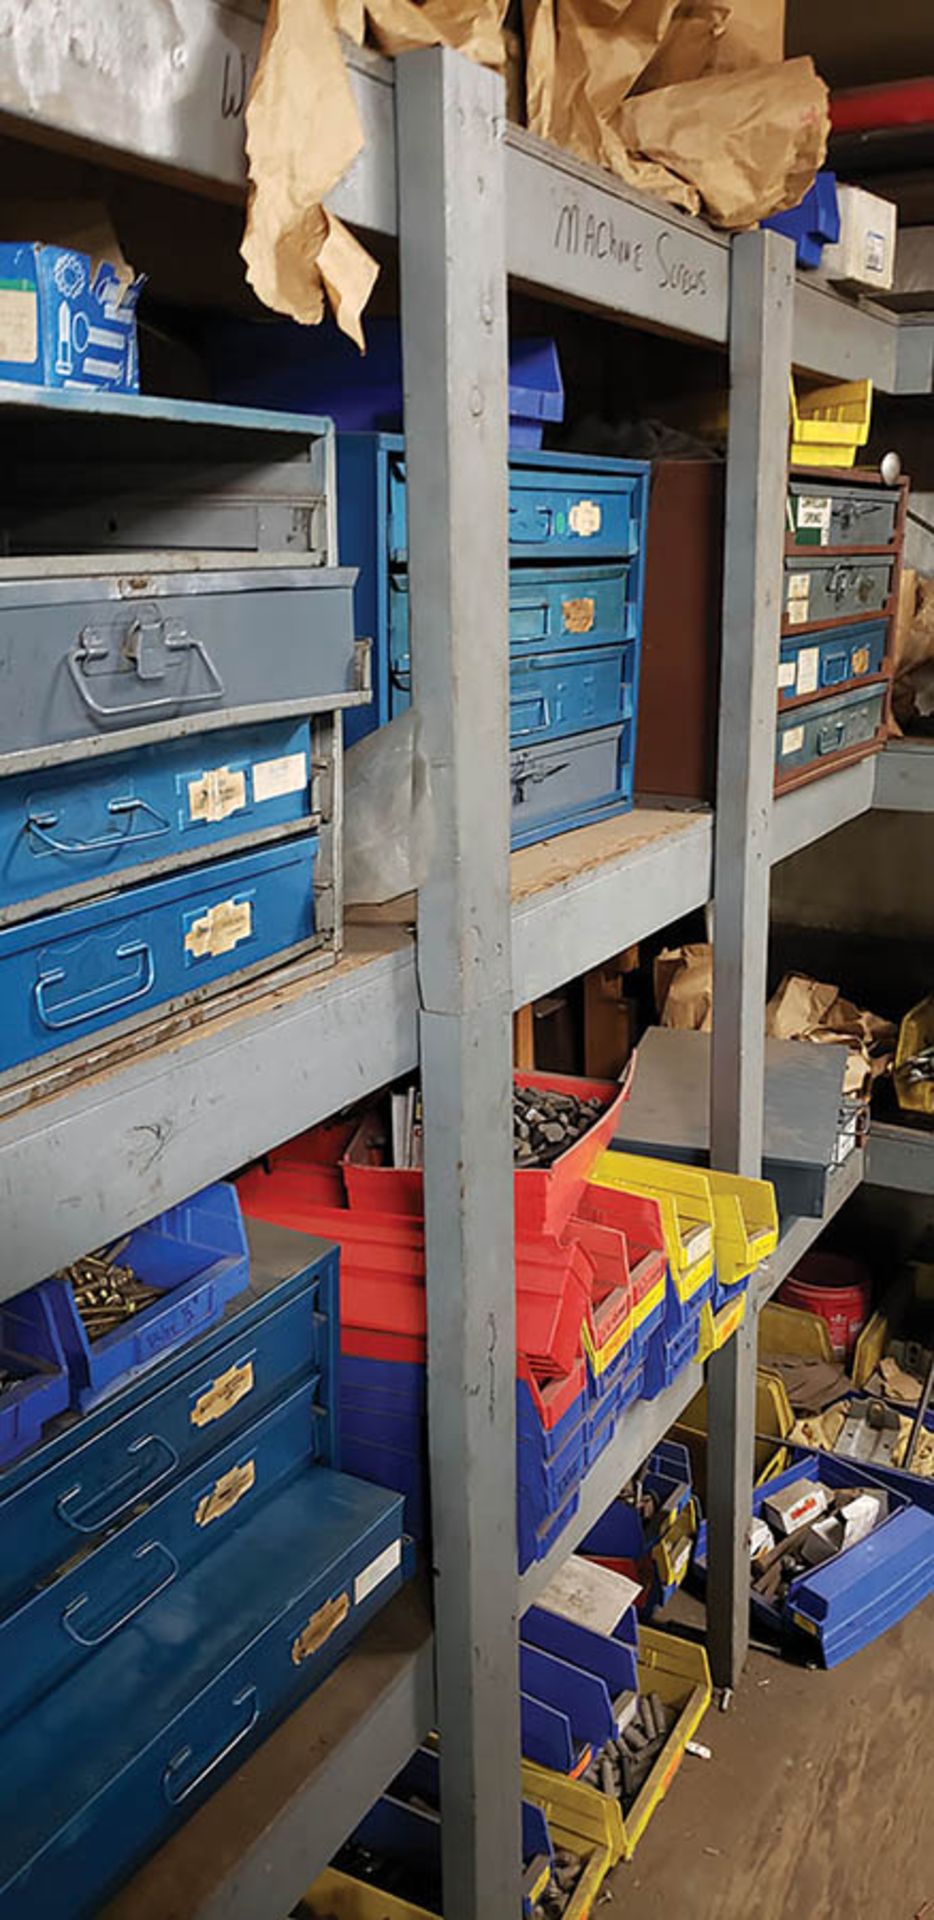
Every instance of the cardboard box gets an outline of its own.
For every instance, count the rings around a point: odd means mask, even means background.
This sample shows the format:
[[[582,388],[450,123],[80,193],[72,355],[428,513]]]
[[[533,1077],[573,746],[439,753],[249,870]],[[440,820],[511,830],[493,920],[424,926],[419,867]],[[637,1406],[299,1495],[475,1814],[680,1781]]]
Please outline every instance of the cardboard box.
[[[139,277],[127,283],[106,259],[93,266],[87,253],[52,245],[25,243],[0,243],[0,379],[37,386],[138,392],[139,382],[135,311],[143,282]]]
[[[762,1512],[769,1526],[779,1535],[788,1535],[807,1523],[818,1519],[827,1510],[828,1494],[824,1484],[802,1478],[763,1498]]]
[[[857,187],[837,185],[841,227],[839,241],[824,248],[822,264],[831,280],[876,291],[890,290],[894,280],[897,215],[895,204]]]

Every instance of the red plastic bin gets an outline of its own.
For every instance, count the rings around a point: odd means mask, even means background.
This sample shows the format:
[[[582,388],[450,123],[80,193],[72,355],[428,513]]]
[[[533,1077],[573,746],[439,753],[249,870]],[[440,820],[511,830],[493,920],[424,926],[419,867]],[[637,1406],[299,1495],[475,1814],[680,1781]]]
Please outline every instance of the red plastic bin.
[[[605,1101],[604,1111],[592,1127],[548,1168],[517,1168],[515,1172],[515,1221],[517,1237],[545,1233],[558,1236],[567,1224],[596,1160],[613,1139],[622,1107],[630,1094],[636,1058],[632,1057],[620,1083],[543,1073],[517,1072],[514,1077],[516,1085],[589,1098],[596,1096]],[[422,1169],[367,1165],[356,1158],[368,1122],[364,1121],[341,1162],[350,1208],[421,1216],[424,1210]]]
[[[870,1311],[872,1282],[869,1270],[853,1257],[830,1252],[816,1252],[804,1256],[779,1290],[778,1299],[785,1304],[817,1315],[826,1321],[835,1357],[848,1362]]]
[[[320,1124],[291,1139],[265,1156],[267,1167],[278,1175],[291,1177],[304,1198],[316,1204],[344,1208],[347,1202],[341,1167],[342,1157],[357,1128],[357,1120],[338,1120]]]

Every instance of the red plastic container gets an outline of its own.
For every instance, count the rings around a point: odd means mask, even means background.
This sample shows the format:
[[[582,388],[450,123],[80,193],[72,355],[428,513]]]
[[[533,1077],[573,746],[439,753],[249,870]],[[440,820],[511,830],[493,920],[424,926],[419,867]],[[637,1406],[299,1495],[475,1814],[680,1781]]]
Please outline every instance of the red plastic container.
[[[585,1392],[587,1383],[586,1366],[583,1359],[576,1360],[566,1375],[541,1379],[532,1364],[523,1354],[517,1357],[517,1377],[525,1380],[529,1386],[534,1408],[544,1430],[551,1430]]]
[[[341,1158],[358,1127],[356,1120],[339,1120],[321,1124],[291,1139],[265,1156],[267,1167],[277,1174],[291,1176],[302,1196],[314,1204],[341,1208],[346,1207],[347,1202],[341,1167]]]
[[[793,1273],[779,1289],[778,1298],[785,1304],[817,1315],[826,1321],[835,1357],[848,1362],[851,1358],[859,1335],[868,1318],[871,1305],[871,1275],[861,1262],[849,1256],[827,1252],[816,1252],[804,1256]]]
[[[586,1185],[578,1205],[577,1218],[613,1228],[626,1238],[633,1306],[637,1310],[648,1292],[664,1278],[667,1266],[664,1236],[658,1202],[650,1197],[629,1194],[622,1190]]]
[[[382,1332],[342,1325],[340,1336],[340,1352],[348,1356],[398,1363],[425,1365],[427,1360],[426,1339],[399,1334]]]
[[[634,1055],[620,1083],[543,1073],[516,1072],[516,1085],[573,1094],[580,1098],[600,1097],[605,1110],[593,1126],[548,1168],[515,1169],[515,1220],[517,1237],[543,1233],[559,1235],[569,1220],[596,1160],[613,1139],[622,1106],[629,1096],[635,1065]],[[350,1208],[421,1216],[424,1211],[422,1170],[369,1165],[361,1158],[368,1124],[365,1119],[341,1162]]]

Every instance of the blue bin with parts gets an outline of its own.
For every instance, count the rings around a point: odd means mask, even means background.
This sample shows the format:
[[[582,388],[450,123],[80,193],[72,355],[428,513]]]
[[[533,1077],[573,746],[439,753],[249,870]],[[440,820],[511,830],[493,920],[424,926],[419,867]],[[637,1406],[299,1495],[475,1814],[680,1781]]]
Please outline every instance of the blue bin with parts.
[[[93,1916],[129,1873],[232,1772],[288,1711],[324,1680],[371,1617],[395,1594],[410,1570],[397,1497],[312,1464],[161,1593],[132,1621],[0,1734],[0,1908],[6,1920],[36,1920],[37,1915],[67,1912],[71,1920]]]
[[[60,1414],[69,1406],[70,1389],[65,1357],[51,1304],[42,1288],[34,1287],[0,1305],[0,1374],[5,1380],[0,1392],[0,1465],[12,1462],[36,1443],[45,1424]]]
[[[309,823],[311,815],[311,744],[309,722],[292,720],[185,737],[26,775],[9,776],[0,783],[0,922],[122,882],[154,862],[191,863],[209,853],[229,851],[231,842],[257,843]]]
[[[229,1301],[249,1284],[249,1256],[247,1238],[236,1187],[219,1182],[133,1231],[119,1253],[119,1263],[128,1266],[143,1285],[157,1289],[163,1297],[109,1333],[93,1340],[87,1333],[69,1281],[57,1278],[41,1284],[55,1317],[70,1374],[74,1404],[84,1410],[219,1319]]]
[[[612,1702],[622,1694],[637,1690],[636,1642],[637,1632],[634,1613],[624,1616],[629,1644],[547,1609],[547,1605],[534,1605],[521,1617],[520,1632],[523,1642],[539,1647],[577,1668],[601,1678]]]
[[[888,1497],[889,1514],[867,1537],[792,1581],[784,1600],[778,1604],[752,1594],[753,1613],[762,1621],[815,1653],[829,1669],[863,1648],[921,1603],[934,1589],[934,1516],[883,1484],[875,1470],[858,1461],[844,1460],[828,1454],[806,1454],[781,1474],[753,1490],[753,1512],[758,1515],[767,1499],[801,1478],[815,1480],[834,1490],[853,1488],[879,1489]],[[706,1524],[701,1527],[695,1552],[695,1567],[706,1573]]]
[[[886,656],[889,623],[883,620],[857,623],[831,631],[784,635],[781,641],[778,683],[780,707],[799,697],[821,693],[858,682],[868,675],[878,675],[883,669]]]
[[[309,834],[249,853],[228,856],[79,905],[67,907],[0,929],[0,998],[5,1014],[0,1045],[0,1075],[108,1031],[117,1023],[169,1007],[174,1000],[302,949],[315,932],[314,879],[318,837]]]
[[[314,1388],[314,1419],[309,1445],[313,1457],[324,1464],[337,1465],[336,1353],[339,1334],[337,1248],[252,1221],[247,1228],[252,1272],[248,1291],[237,1294],[220,1323],[133,1378],[82,1419],[65,1417],[60,1430],[0,1475],[0,1614],[8,1612],[59,1568],[113,1533],[306,1381]]]
[[[700,1334],[700,1316],[699,1308],[697,1314],[688,1316],[677,1331],[671,1332],[664,1327],[653,1335],[646,1352],[643,1398],[650,1400],[658,1397],[695,1358]]]
[[[440,1914],[442,1909],[441,1862],[440,1774],[437,1754],[420,1748],[390,1787],[370,1809],[352,1833],[335,1862],[337,1872],[350,1884],[359,1870],[359,1850],[381,1862],[395,1881],[401,1872],[411,1895],[417,1894],[417,1907],[410,1898],[387,1895],[396,1914]],[[523,1868],[539,1862],[542,1870],[541,1892],[550,1875],[554,1855],[545,1812],[533,1803],[523,1800],[521,1811],[521,1840]],[[361,1883],[361,1895],[379,1903],[380,1874],[378,1865],[374,1876]],[[531,1915],[532,1899],[523,1893],[522,1914]],[[377,1907],[369,1904],[366,1910],[375,1914]]]
[[[527,1642],[520,1629],[519,1671],[522,1757],[569,1774],[587,1754],[603,1747],[617,1732],[612,1700],[603,1676],[570,1661],[539,1645]]]

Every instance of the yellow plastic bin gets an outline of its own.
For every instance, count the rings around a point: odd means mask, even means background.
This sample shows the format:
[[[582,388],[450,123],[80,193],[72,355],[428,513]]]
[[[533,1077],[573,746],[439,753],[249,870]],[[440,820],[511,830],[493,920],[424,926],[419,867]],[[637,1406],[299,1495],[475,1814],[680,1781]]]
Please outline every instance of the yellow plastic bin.
[[[309,1920],[438,1920],[438,1916],[336,1869],[328,1868],[318,1878],[305,1895],[298,1912]]]
[[[678,1719],[636,1800],[625,1815],[620,1803],[602,1794],[598,1788],[525,1763],[523,1767],[523,1793],[548,1806],[548,1818],[566,1820],[568,1831],[596,1833],[609,1851],[611,1867],[621,1859],[630,1859],[654,1812],[661,1803],[682,1760],[687,1742],[692,1738],[711,1701],[712,1689],[705,1648],[659,1631],[640,1626],[637,1669],[639,1690],[657,1693],[666,1705],[678,1707]]]
[[[854,1387],[861,1388],[866,1386],[887,1351],[890,1332],[888,1317],[878,1309],[869,1319],[859,1336],[855,1346],[851,1371]]]
[[[794,1421],[783,1381],[759,1368],[757,1372],[756,1391],[756,1428],[754,1466],[756,1485],[780,1471],[788,1462],[784,1443]],[[694,1487],[702,1503],[706,1501],[706,1480],[708,1429],[708,1408],[707,1389],[704,1385],[690,1402],[672,1430],[672,1436],[687,1445],[691,1458]]]
[[[870,430],[873,392],[872,381],[868,380],[830,385],[796,393],[793,379],[790,384],[791,441],[791,466],[832,467],[853,467],[858,448],[866,444]]]
[[[698,1503],[691,1497],[678,1513],[671,1516],[665,1529],[652,1548],[652,1557],[661,1585],[665,1588],[682,1585],[690,1564],[693,1548],[699,1529]]]
[[[733,1336],[744,1322],[748,1297],[745,1291],[715,1311],[710,1302],[704,1302],[701,1309],[699,1337],[696,1358],[702,1365]]]
[[[742,1282],[774,1251],[778,1243],[779,1223],[774,1187],[770,1182],[712,1170],[706,1173],[714,1203],[717,1276],[720,1285],[729,1286]]]
[[[934,1113],[934,1081],[908,1082],[905,1071],[907,1061],[921,1049],[934,1045],[934,996],[928,996],[908,1012],[902,1020],[899,1031],[894,1068],[894,1085],[899,1106],[902,1110],[929,1114]]]
[[[758,1330],[758,1354],[761,1365],[765,1356],[791,1356],[818,1359],[831,1363],[834,1357],[827,1323],[821,1316],[771,1300],[760,1310]]]
[[[715,1228],[713,1202],[706,1173],[676,1163],[626,1153],[611,1149],[600,1156],[590,1176],[590,1184],[617,1189],[655,1200],[658,1204],[670,1274],[680,1300],[686,1304],[713,1275],[715,1254]]]
[[[577,1800],[570,1806],[560,1790],[564,1785],[575,1785],[563,1776],[523,1761],[522,1770],[522,1790],[524,1798],[539,1805],[545,1813],[554,1847],[577,1855],[583,1863],[583,1871],[566,1910],[566,1920],[589,1920],[609,1870],[614,1863],[603,1820],[597,1817],[597,1809],[583,1808]]]

